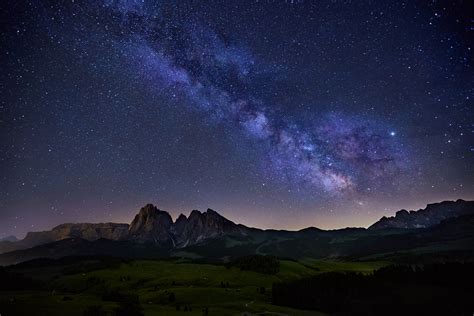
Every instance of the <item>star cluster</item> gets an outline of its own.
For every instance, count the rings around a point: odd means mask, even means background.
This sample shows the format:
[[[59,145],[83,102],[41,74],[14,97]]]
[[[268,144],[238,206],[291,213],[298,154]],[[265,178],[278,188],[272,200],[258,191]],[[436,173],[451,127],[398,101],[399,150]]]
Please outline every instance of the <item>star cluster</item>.
[[[0,206],[1,233],[21,235],[32,229],[44,229],[65,221],[129,221],[140,205],[151,202],[176,214],[196,208],[213,207],[235,221],[256,226],[294,229],[312,225],[324,228],[365,225],[400,208],[416,208],[441,199],[473,198],[473,124],[472,18],[465,2],[417,3],[382,1],[375,3],[288,1],[215,1],[199,3],[192,1],[107,0],[103,1],[22,1],[5,3],[5,27],[1,38],[2,138]]]

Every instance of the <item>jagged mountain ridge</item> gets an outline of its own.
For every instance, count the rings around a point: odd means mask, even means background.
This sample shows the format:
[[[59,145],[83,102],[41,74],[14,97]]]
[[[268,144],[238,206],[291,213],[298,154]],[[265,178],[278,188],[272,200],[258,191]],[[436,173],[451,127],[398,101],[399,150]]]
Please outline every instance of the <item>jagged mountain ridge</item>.
[[[459,199],[456,201],[445,201],[438,203],[428,204],[426,208],[415,211],[408,211],[404,209],[397,212],[395,216],[387,217],[383,217],[368,228],[373,230],[384,229],[405,229],[428,228],[439,224],[444,220],[469,214],[474,214],[474,201],[466,201]]]
[[[255,230],[246,238],[233,237],[226,235],[182,248],[172,248],[158,247],[152,243],[139,243],[131,240],[117,241],[106,239],[90,241],[80,238],[70,238],[26,249],[0,254],[0,265],[9,265],[39,258],[61,258],[67,256],[107,256],[125,258],[142,258],[153,259],[174,257],[200,259],[223,262],[232,258],[255,254],[271,255],[284,258],[345,259],[397,260],[419,256],[420,260],[425,260],[427,256],[437,260],[451,259],[455,257],[464,260],[474,260],[474,215],[470,214],[448,219],[433,227],[420,229],[406,229],[404,233],[391,230],[344,229],[332,231],[311,230],[297,231]]]
[[[210,209],[203,213],[194,209],[187,218],[183,213],[174,222],[168,212],[159,209],[152,204],[148,204],[141,208],[131,224],[103,223],[94,224],[88,223],[67,223],[59,225],[49,231],[29,232],[24,239],[15,242],[11,241],[0,241],[0,253],[29,248],[70,238],[79,238],[89,241],[104,239],[116,241],[122,241],[126,240],[138,243],[151,243],[164,248],[179,248],[195,244],[210,238],[214,238],[225,235],[237,235],[244,236],[252,229],[245,226],[236,224]]]
[[[163,246],[179,248],[198,243],[207,239],[225,235],[245,235],[248,228],[242,225],[238,225],[222,216],[210,208],[204,214],[197,210],[193,210],[187,218],[184,214],[180,214],[175,223],[167,212],[160,210],[155,206],[151,204],[146,204],[135,217],[130,226],[129,233],[129,239],[138,242],[146,243],[151,242]]]
[[[263,230],[255,228],[251,228],[232,222],[211,209],[204,212],[193,210],[188,217],[182,214],[173,222],[170,214],[151,204],[145,205],[137,214],[131,224],[100,223],[96,224],[85,223],[75,224],[62,224],[49,231],[37,232],[30,232],[23,240],[15,241],[0,241],[0,253],[29,248],[70,238],[79,238],[89,241],[104,239],[115,241],[126,241],[138,244],[150,244],[168,249],[183,248],[221,237],[230,236],[239,239],[252,238],[261,242],[274,238],[305,238],[310,240],[319,237],[339,239],[348,236],[359,236],[371,234],[377,234],[388,229],[406,229],[427,228],[438,224],[443,220],[468,214],[474,214],[474,201],[457,200],[432,204],[428,204],[425,209],[417,211],[400,211],[393,217],[383,217],[367,229],[347,229],[328,231],[321,230],[313,227],[303,229],[299,231],[291,231]]]

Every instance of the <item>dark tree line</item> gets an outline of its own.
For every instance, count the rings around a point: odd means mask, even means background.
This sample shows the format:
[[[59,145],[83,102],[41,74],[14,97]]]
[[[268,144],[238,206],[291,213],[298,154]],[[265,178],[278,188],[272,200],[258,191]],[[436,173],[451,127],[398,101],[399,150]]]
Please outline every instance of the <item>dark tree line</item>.
[[[131,293],[127,292],[123,292],[118,289],[111,289],[104,292],[102,296],[102,301],[113,301],[118,303],[119,305],[114,311],[114,316],[140,316],[144,315],[143,309],[140,303],[138,295]],[[88,315],[85,311],[83,315]],[[91,315],[95,315],[92,312]]]
[[[278,259],[274,256],[252,255],[241,257],[232,260],[228,265],[228,267],[234,266],[240,268],[241,270],[245,270],[257,272],[267,274],[275,274],[279,272],[280,268],[280,263]]]
[[[380,269],[369,275],[357,273],[350,273],[332,272],[302,279],[274,284],[272,290],[272,298],[274,304],[302,309],[314,310],[343,315],[473,315],[474,309],[474,264],[470,263],[450,263],[448,264],[434,264],[422,266],[390,266]]]
[[[43,282],[33,279],[23,275],[24,274],[8,271],[4,267],[0,267],[0,290],[35,290],[43,288],[45,286]]]

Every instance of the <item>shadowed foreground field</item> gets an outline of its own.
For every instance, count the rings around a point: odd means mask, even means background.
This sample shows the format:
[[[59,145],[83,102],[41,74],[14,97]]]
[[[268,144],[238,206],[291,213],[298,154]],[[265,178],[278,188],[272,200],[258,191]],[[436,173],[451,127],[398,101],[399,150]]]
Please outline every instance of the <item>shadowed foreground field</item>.
[[[245,270],[235,266],[177,261],[156,261],[152,260],[126,261],[111,259],[81,259],[80,261],[67,258],[59,261],[38,261],[7,268],[2,273],[9,276],[10,284],[4,283],[1,294],[0,313],[4,315],[107,315],[118,314],[133,315],[142,311],[147,315],[230,315],[263,313],[278,315],[323,315],[314,311],[305,311],[272,305],[272,285],[277,282],[294,280],[330,271],[355,271],[365,273],[385,265],[381,262],[349,263],[308,260],[297,261],[281,260],[277,274],[268,274]],[[128,306],[124,306],[123,301],[128,302]]]

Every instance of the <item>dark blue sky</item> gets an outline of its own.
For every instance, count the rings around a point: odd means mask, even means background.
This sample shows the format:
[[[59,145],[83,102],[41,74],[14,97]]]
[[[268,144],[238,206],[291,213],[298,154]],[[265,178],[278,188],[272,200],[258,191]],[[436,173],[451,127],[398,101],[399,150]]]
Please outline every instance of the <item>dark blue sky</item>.
[[[438,2],[416,1],[141,1],[135,0],[77,1],[7,1],[2,4],[1,63],[0,83],[1,143],[0,236],[13,234],[21,236],[27,231],[47,229],[62,222],[107,221],[129,222],[142,204],[153,203],[175,215],[209,207],[238,222],[253,226],[294,229],[309,226],[328,228],[366,225],[401,208],[415,208],[446,199],[474,199],[474,146],[472,49],[474,26],[472,5],[465,1]]]

